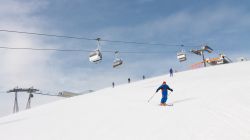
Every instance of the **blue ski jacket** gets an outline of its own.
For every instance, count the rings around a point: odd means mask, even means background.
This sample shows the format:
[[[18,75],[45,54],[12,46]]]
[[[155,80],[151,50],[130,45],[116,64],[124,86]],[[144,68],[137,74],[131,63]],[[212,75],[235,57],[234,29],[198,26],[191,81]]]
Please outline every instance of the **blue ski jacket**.
[[[167,84],[163,84],[155,91],[157,92],[161,89],[162,90],[162,94],[163,96],[167,96],[168,94],[168,90],[173,91],[173,89],[171,89]]]

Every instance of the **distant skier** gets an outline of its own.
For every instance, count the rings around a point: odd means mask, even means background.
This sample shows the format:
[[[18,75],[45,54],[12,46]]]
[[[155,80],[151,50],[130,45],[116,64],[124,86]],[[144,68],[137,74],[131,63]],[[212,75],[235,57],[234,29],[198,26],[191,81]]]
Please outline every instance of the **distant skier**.
[[[129,79],[131,78],[128,78],[128,82],[129,84],[131,80]]]
[[[173,77],[173,70],[174,69],[170,68],[169,73],[170,73],[170,77]]]
[[[168,98],[168,91],[169,89],[172,93],[173,91],[173,89],[172,89],[167,85],[165,81],[162,83],[162,85],[155,91],[158,92],[161,88],[162,92],[162,97],[160,105],[162,106],[166,106],[167,105],[166,102]]]
[[[142,78],[143,78],[144,81],[145,77],[144,74]]]
[[[112,86],[114,89],[115,84],[116,83],[112,82]]]

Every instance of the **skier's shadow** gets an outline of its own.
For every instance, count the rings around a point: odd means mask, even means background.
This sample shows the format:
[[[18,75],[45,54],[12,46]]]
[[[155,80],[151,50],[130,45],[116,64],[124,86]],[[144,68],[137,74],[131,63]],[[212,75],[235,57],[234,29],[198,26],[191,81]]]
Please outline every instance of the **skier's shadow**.
[[[172,104],[181,103],[193,100],[197,99],[193,97],[189,97],[191,98],[185,98],[180,100],[176,100],[171,102]]]

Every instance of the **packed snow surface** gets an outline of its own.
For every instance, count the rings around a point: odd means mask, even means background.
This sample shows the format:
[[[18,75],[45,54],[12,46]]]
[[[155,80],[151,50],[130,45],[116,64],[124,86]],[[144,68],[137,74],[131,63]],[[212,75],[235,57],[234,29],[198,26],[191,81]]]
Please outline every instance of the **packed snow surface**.
[[[75,97],[58,101],[5,117],[0,119],[0,136],[1,140],[158,140],[162,139],[177,140],[250,140],[250,62],[241,62],[237,63],[217,66],[182,72],[177,73],[171,78],[167,75],[157,77],[128,84],[121,85],[114,88],[108,88],[89,94]],[[169,95],[168,103],[173,103],[173,106],[158,106],[162,95],[159,91],[148,104],[148,99],[152,96],[164,80],[165,80],[170,87],[174,89],[173,93]]]

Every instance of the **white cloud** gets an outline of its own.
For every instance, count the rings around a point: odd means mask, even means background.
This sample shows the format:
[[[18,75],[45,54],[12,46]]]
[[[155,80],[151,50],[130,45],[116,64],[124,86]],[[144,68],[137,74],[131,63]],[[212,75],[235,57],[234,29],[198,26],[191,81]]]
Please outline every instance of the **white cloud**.
[[[3,91],[13,87],[18,86],[24,87],[37,86],[37,88],[44,88],[49,87],[51,90],[55,84],[54,80],[55,81],[60,74],[60,71],[55,71],[52,69],[57,69],[56,65],[54,68],[49,67],[49,63],[53,54],[53,52],[48,52],[20,50],[1,50],[0,62],[2,67],[0,70],[0,74],[1,78],[0,83]],[[0,15],[1,19],[0,23],[1,29],[40,32],[47,31],[43,27],[48,25],[43,21],[44,20],[34,16],[34,13],[39,11],[39,8],[43,8],[45,2],[41,2],[37,1],[29,2],[14,1],[1,1],[0,9],[1,9]],[[14,34],[12,33],[0,32],[1,39],[0,45],[4,47],[14,47],[19,48],[23,47],[28,48],[42,48],[45,46],[52,46],[53,48],[57,47],[50,44],[46,43],[41,39],[38,40],[37,38],[31,36]]]

